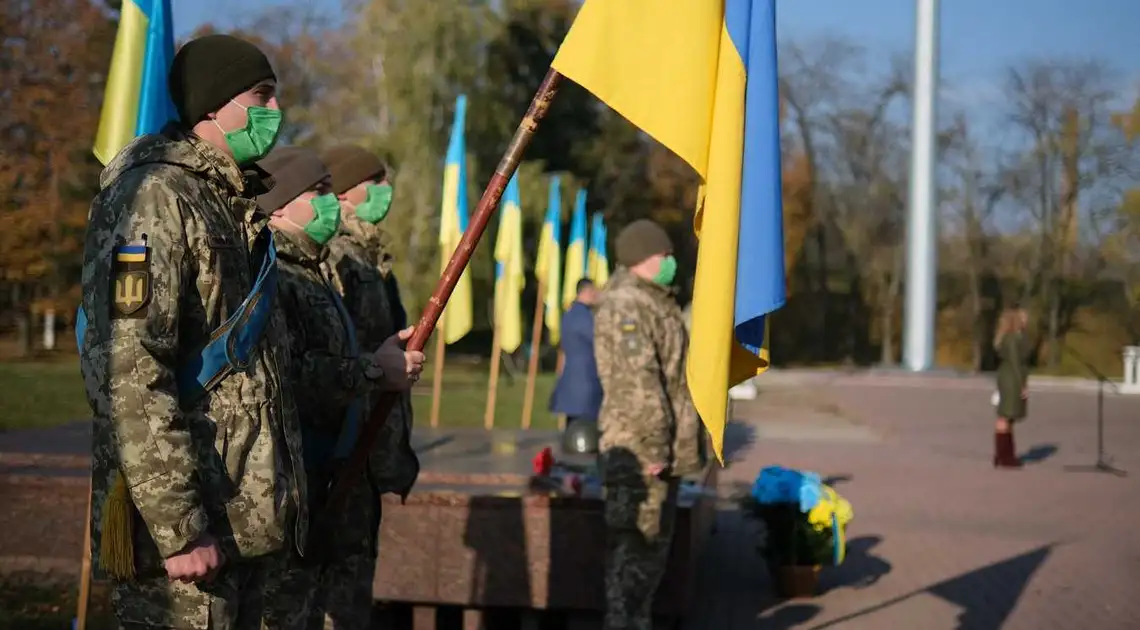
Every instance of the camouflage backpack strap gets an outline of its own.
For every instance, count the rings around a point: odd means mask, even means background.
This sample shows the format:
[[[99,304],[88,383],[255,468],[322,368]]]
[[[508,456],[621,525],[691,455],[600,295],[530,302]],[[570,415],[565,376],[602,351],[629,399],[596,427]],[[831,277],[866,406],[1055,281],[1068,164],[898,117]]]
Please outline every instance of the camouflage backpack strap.
[[[259,343],[271,318],[277,287],[276,249],[271,231],[266,226],[255,239],[255,249],[263,252],[260,270],[250,292],[233,315],[210,334],[210,342],[195,356],[177,370],[180,405],[184,406],[199,399],[230,375],[248,369],[252,351]],[[76,334],[78,347],[82,353],[88,320],[81,304],[76,317]],[[139,246],[121,246],[114,249],[114,256],[133,255],[130,250]]]

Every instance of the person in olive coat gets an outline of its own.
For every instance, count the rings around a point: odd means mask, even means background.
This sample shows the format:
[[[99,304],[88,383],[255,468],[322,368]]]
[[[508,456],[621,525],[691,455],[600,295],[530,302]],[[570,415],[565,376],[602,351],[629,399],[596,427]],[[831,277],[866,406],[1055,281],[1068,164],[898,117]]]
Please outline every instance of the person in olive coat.
[[[1026,335],[1028,316],[1024,309],[1007,309],[1000,317],[994,343],[1000,362],[997,374],[997,389],[998,393],[997,418],[995,429],[995,441],[994,466],[1000,468],[1016,468],[1021,466],[1014,443],[1013,424],[1026,417],[1028,393],[1027,385],[1028,373],[1027,364],[1030,348]]]

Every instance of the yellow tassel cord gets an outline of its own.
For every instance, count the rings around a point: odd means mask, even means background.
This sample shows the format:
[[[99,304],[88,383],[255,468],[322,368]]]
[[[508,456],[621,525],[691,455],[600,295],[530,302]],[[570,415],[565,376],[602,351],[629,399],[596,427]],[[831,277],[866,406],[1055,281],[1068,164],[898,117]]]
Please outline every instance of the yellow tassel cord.
[[[100,563],[104,570],[117,579],[127,580],[134,578],[133,530],[132,506],[125,479],[121,473],[117,474],[103,509]]]

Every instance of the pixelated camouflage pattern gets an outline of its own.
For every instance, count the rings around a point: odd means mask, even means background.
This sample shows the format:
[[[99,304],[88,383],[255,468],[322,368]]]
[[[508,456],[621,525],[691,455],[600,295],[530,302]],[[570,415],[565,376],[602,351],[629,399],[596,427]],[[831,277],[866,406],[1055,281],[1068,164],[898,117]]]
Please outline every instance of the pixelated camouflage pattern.
[[[641,483],[646,467],[653,464],[665,464],[668,473],[677,477],[698,472],[701,467],[699,442],[701,434],[700,423],[688,390],[685,372],[688,335],[680,309],[668,289],[619,269],[602,292],[595,318],[595,355],[604,395],[599,417],[601,467],[607,484]],[[618,448],[632,456],[611,457],[609,452]]]
[[[280,562],[276,558],[282,554],[278,552],[254,560],[228,566],[212,581],[194,584],[171,581],[165,576],[116,583],[112,593],[112,606],[121,619],[120,626],[123,630],[150,630],[165,629],[188,630],[261,630],[266,595],[265,580],[269,568]],[[152,602],[152,605],[140,607],[138,602]]]
[[[163,562],[207,530],[218,539],[230,563],[280,550],[291,527],[298,541],[308,534],[300,434],[291,389],[281,385],[289,366],[284,319],[275,312],[245,372],[233,374],[199,401],[181,401],[177,392],[175,370],[193,357],[247,296],[260,265],[251,252],[253,240],[266,221],[251,198],[265,189],[259,179],[242,174],[233,160],[204,141],[170,128],[159,134],[142,136],[123,149],[101,174],[101,190],[91,206],[83,260],[82,305],[89,321],[80,366],[93,416],[93,557],[100,557],[102,509],[111,484],[121,470],[136,508],[135,552],[138,580],[165,579]],[[130,317],[112,317],[113,247],[143,243],[149,247],[150,302]],[[182,593],[174,588],[159,600],[148,599],[148,590],[132,590],[117,610],[124,623],[150,619],[178,608],[169,599]]]
[[[321,264],[329,251],[303,236],[274,229],[278,247],[279,285],[278,302],[284,312],[290,341],[290,352],[293,358],[291,375],[299,420],[302,424],[319,428],[335,436],[340,430],[351,402],[369,393],[375,386],[375,381],[368,379],[372,352],[362,352],[360,347],[352,347],[350,333],[345,329],[335,287]]]
[[[344,510],[334,522],[334,529],[337,533],[336,539],[329,549],[329,557],[322,570],[319,589],[310,619],[310,628],[328,630],[370,630],[373,605],[373,587],[377,558],[377,539],[382,505],[376,500],[378,495],[371,483],[363,482],[354,486],[347,504],[353,508]]]
[[[290,351],[294,358],[291,376],[300,419],[306,430],[319,433],[334,444],[352,400],[365,395],[374,388],[375,382],[369,379],[371,363],[370,355],[362,357],[353,346],[338,306],[336,290],[322,265],[328,251],[303,235],[275,229],[277,235],[279,268],[279,303],[285,315],[290,337]],[[321,565],[287,553],[269,577],[266,617],[267,630],[304,629],[314,613],[322,572]],[[310,483],[328,485],[332,472],[330,459],[327,469],[320,471],[308,470]],[[318,487],[310,487],[311,509],[318,510],[325,497]],[[338,526],[335,530],[339,541],[345,534]],[[350,511],[354,512],[362,510],[354,505]]]
[[[639,486],[631,485],[611,486],[606,489],[605,518],[608,532],[605,576],[606,606],[604,621],[604,630],[652,630],[652,602],[665,572],[674,529],[677,508],[676,501],[679,484],[676,479],[663,480],[652,478]]]
[[[341,202],[347,211],[343,213],[342,226],[342,231],[363,248],[370,257],[373,264],[386,279],[392,272],[394,257],[389,246],[390,238],[388,233],[376,224],[369,223],[362,220],[352,211],[352,205],[345,201]]]
[[[265,583],[264,601],[263,630],[306,630],[313,627],[311,620],[314,614],[321,576],[320,565],[299,556],[290,549],[271,559]]]
[[[650,630],[652,626],[651,603],[665,571],[675,518],[678,477],[700,470],[699,421],[686,386],[685,365],[688,335],[684,318],[670,290],[619,268],[602,292],[595,318],[595,355],[604,394],[599,419],[599,459],[605,485],[605,517],[608,531],[605,585],[607,601],[604,629]],[[657,463],[666,467],[660,478],[647,475],[646,468]]]
[[[356,218],[351,205],[343,202],[342,231],[329,245],[330,253],[325,265],[330,269],[344,302],[356,324],[362,349],[373,349],[398,330],[405,318],[398,300],[393,300],[394,276],[391,272],[390,257],[383,248],[386,240],[379,228]],[[414,484],[419,472],[419,462],[410,444],[413,418],[410,392],[406,391],[378,437],[369,461],[369,475],[381,493],[393,493],[405,498]],[[371,396],[365,405],[366,415],[376,401],[376,396]],[[381,266],[382,259],[389,261]]]

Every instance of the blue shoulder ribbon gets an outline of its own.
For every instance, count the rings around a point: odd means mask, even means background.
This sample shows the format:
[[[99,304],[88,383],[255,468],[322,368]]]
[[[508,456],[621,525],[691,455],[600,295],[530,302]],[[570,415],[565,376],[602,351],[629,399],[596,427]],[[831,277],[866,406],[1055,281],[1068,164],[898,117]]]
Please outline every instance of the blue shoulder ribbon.
[[[266,226],[256,237],[254,249],[264,251],[259,272],[250,292],[233,315],[211,333],[209,342],[198,354],[177,370],[177,378],[180,406],[198,400],[233,373],[246,371],[249,367],[252,353],[260,342],[271,318],[276,296],[278,276],[276,250],[272,234]],[[88,320],[81,305],[76,318],[77,345],[82,353]]]

